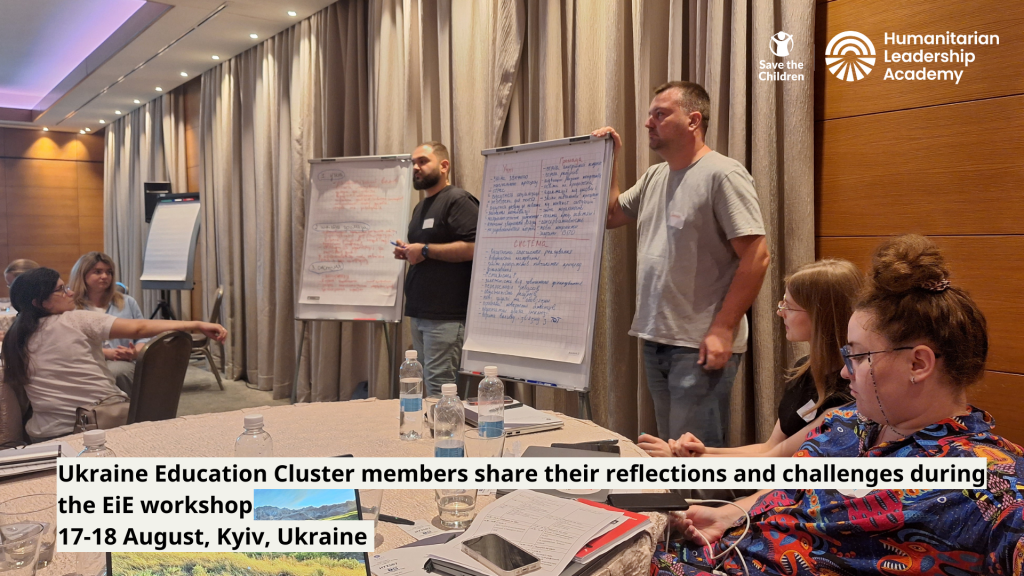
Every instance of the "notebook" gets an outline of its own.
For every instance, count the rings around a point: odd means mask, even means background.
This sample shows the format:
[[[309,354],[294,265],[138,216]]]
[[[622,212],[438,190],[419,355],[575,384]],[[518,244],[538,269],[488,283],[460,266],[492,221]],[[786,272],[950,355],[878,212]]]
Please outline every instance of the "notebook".
[[[278,576],[282,574],[316,574],[320,576],[371,576],[368,552],[342,552],[259,553],[223,552],[212,553],[120,552],[107,554],[107,574],[111,576],[155,576],[195,574],[195,567],[203,567],[206,574],[244,574],[248,576]],[[320,489],[304,490],[282,489],[255,489],[254,494],[254,520],[310,520],[341,521],[363,518],[357,489]],[[184,564],[194,567],[188,572],[181,572]]]
[[[564,427],[564,422],[557,417],[537,410],[529,406],[521,405],[514,408],[507,408],[504,412],[504,429],[507,436],[512,436],[558,429]],[[474,405],[465,405],[466,423],[474,428],[478,427],[478,414]]]

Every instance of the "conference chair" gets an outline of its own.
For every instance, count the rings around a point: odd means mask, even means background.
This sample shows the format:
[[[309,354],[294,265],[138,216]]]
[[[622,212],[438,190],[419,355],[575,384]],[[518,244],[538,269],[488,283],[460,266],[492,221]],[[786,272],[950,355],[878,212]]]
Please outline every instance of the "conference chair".
[[[127,423],[173,419],[176,415],[192,348],[192,340],[189,334],[181,331],[170,331],[159,334],[146,343],[136,361],[132,391]]]
[[[208,362],[211,371],[215,376],[220,390],[224,390],[220,370],[216,365],[211,352],[210,347],[212,342],[208,337],[202,334],[192,334],[192,356],[205,357]],[[224,290],[223,286],[219,286],[216,292],[215,297],[208,322],[213,323],[220,323],[220,316]]]

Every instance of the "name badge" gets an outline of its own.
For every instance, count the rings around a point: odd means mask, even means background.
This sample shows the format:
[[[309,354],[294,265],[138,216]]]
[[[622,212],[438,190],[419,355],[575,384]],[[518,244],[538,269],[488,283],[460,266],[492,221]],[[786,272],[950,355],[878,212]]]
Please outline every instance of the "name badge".
[[[845,496],[855,498],[863,498],[875,490],[869,488],[867,489],[847,489],[836,489],[839,493]]]
[[[669,217],[669,222],[670,226],[678,229],[682,229],[684,225],[685,221],[685,217],[681,214],[677,212],[670,212]]]
[[[816,418],[817,414],[817,410],[814,408],[815,402],[814,400],[809,400],[806,404],[797,410],[798,415],[806,422],[811,422]]]
[[[433,228],[434,222],[434,218],[428,218],[423,221],[423,225],[422,228],[424,229],[428,229]]]

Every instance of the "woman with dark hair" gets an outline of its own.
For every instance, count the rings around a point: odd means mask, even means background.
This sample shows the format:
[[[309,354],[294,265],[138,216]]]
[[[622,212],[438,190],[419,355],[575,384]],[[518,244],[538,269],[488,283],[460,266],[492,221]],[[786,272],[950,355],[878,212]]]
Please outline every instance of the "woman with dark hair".
[[[790,456],[797,450],[808,433],[822,421],[827,410],[852,402],[848,382],[839,375],[844,363],[838,349],[846,343],[846,330],[856,296],[863,284],[864,274],[848,261],[839,259],[823,259],[803,266],[787,278],[784,299],[778,303],[777,315],[784,321],[787,341],[796,342],[809,342],[810,355],[799,359],[787,378],[787,389],[778,405],[778,418],[772,435],[763,443],[731,448],[707,447],[688,431],[679,438],[665,442],[651,435],[641,435],[637,445],[653,456]]]
[[[212,339],[222,342],[228,333],[221,325],[207,323],[158,320],[127,320],[100,313],[75,309],[74,294],[63,282],[56,271],[48,268],[40,268],[23,273],[11,287],[12,304],[19,313],[4,341],[0,353],[4,366],[4,384],[25,391],[33,410],[33,415],[26,425],[27,432],[34,441],[70,434],[73,430],[76,408],[114,396],[126,396],[115,385],[102,353],[102,341],[112,338],[137,338],[151,337],[168,330],[200,331]]]
[[[985,487],[956,490],[873,490],[867,494],[829,489],[765,490],[736,503],[751,515],[745,538],[743,513],[732,507],[714,508],[695,506],[676,517],[691,543],[655,555],[654,572],[673,575],[740,574],[1021,574],[1024,569],[1024,449],[993,433],[992,416],[967,403],[966,389],[982,379],[988,346],[985,318],[968,293],[950,283],[950,273],[938,248],[925,237],[910,235],[888,240],[877,249],[867,283],[858,300],[848,326],[848,345],[843,346],[844,370],[857,406],[835,409],[807,439],[795,457],[930,458],[984,457],[989,461]],[[719,562],[710,559],[733,545],[742,556],[730,552]]]
[[[115,287],[116,281],[116,270],[113,260],[106,254],[95,251],[82,255],[71,270],[71,286],[77,310],[89,310],[105,313],[118,318],[131,319],[141,319],[145,318],[137,302],[130,296],[121,294]],[[116,384],[125,393],[130,394],[133,380],[135,365],[134,361],[138,352],[148,339],[108,339],[103,342],[103,353]]]

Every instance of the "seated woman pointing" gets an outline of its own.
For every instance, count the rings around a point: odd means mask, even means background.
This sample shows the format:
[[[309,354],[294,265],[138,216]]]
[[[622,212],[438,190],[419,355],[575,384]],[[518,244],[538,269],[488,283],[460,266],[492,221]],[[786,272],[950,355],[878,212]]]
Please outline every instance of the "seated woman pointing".
[[[71,434],[74,427],[76,408],[113,396],[126,396],[115,385],[102,351],[103,341],[114,338],[136,339],[151,337],[168,330],[200,331],[210,338],[222,342],[228,333],[221,325],[198,322],[122,319],[102,313],[75,309],[74,293],[69,290],[54,269],[40,268],[22,274],[11,288],[11,302],[19,313],[5,339],[0,353],[4,366],[4,384],[24,390],[33,409],[33,415],[26,425],[27,433],[36,441]]]
[[[677,440],[663,441],[653,436],[643,434],[638,440],[638,446],[653,456],[790,456],[796,451],[809,432],[821,422],[826,410],[852,402],[848,382],[839,375],[844,363],[838,349],[845,343],[846,330],[855,298],[863,283],[863,273],[848,261],[840,259],[823,259],[803,266],[787,278],[784,297],[778,306],[777,314],[784,322],[786,337],[790,342],[809,342],[811,354],[797,361],[787,380],[787,389],[778,405],[778,418],[771,437],[763,443],[731,448],[705,447],[701,441],[688,432]]]
[[[1024,449],[994,434],[992,416],[966,403],[966,389],[982,379],[988,347],[985,318],[967,292],[950,284],[949,272],[936,245],[921,236],[901,236],[885,242],[875,253],[868,284],[858,301],[849,324],[843,376],[849,379],[856,406],[836,409],[805,442],[795,457],[932,458],[985,457],[988,461],[987,487],[957,490],[874,490],[867,493],[814,488],[766,491],[736,502],[751,515],[750,531],[741,539],[744,529],[743,514],[732,507],[714,508],[695,506],[686,511],[680,523],[692,543],[655,555],[654,567],[659,574],[709,574],[714,568],[730,575],[744,574],[743,559],[751,574],[1021,574],[1024,569]],[[705,538],[717,555],[739,541],[734,550],[714,561],[705,547]]]

